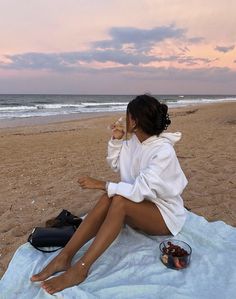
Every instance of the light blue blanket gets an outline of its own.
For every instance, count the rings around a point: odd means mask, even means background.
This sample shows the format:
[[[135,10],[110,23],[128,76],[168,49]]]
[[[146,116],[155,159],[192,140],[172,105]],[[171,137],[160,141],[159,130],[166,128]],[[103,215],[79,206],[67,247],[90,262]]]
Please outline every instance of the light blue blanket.
[[[29,279],[31,275],[40,271],[57,253],[47,254],[37,251],[28,244],[22,245],[16,252],[5,274],[0,282],[0,299],[46,299],[55,298],[74,299],[87,298],[116,299],[120,298],[137,299],[167,299],[171,298],[182,299],[232,299],[236,298],[236,229],[220,221],[211,223],[207,222],[204,218],[189,212],[183,231],[174,238],[185,241],[191,245],[193,251],[190,267],[179,271],[166,268],[161,262],[159,256],[159,243],[166,237],[151,237],[137,232],[126,225],[115,241],[93,265],[87,279],[81,284],[52,295],[47,294],[41,287],[39,283],[32,283]],[[88,242],[76,255],[73,262],[80,257],[89,245]]]

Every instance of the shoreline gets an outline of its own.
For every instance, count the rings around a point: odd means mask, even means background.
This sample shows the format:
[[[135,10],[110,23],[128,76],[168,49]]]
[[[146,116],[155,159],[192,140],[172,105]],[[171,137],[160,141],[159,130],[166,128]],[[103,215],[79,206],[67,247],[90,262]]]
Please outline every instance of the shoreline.
[[[59,214],[62,209],[66,209],[78,216],[88,212],[94,205],[101,194],[101,191],[81,190],[78,185],[77,180],[79,176],[88,175],[106,181],[119,181],[118,175],[112,172],[105,161],[107,146],[107,142],[110,137],[110,132],[107,128],[110,123],[118,118],[121,112],[97,116],[93,117],[54,123],[21,127],[1,128],[0,133],[1,142],[0,183],[1,192],[0,197],[0,232],[1,236],[0,251],[0,278],[5,271],[8,263],[19,246],[27,241],[27,237],[34,226],[43,226],[47,220]],[[220,220],[236,228],[236,203],[234,199],[236,194],[235,178],[236,119],[236,102],[230,103],[209,104],[174,109],[170,109],[171,124],[167,131],[179,131],[183,134],[181,141],[176,144],[175,150],[182,168],[188,180],[188,185],[183,194],[184,203],[193,212],[204,217],[209,221],[216,221]]]
[[[48,125],[52,124],[68,122],[86,119],[116,115],[124,114],[126,111],[105,111],[103,112],[91,112],[81,113],[62,114],[47,116],[36,116],[17,118],[4,119],[0,119],[0,130],[3,129],[13,128],[28,127],[44,125]],[[189,104],[184,106],[174,107],[168,107],[170,112],[181,109],[198,108],[202,106],[226,104],[229,103],[234,103],[234,101],[225,101],[223,102],[215,103]]]
[[[67,122],[80,120],[92,118],[103,117],[109,115],[123,113],[121,112],[92,112],[90,113],[75,113],[64,115],[60,115],[60,114],[53,116],[40,116],[28,117],[20,118],[4,119],[0,119],[0,129],[14,128],[21,127],[27,127],[45,125],[49,125],[51,124]]]

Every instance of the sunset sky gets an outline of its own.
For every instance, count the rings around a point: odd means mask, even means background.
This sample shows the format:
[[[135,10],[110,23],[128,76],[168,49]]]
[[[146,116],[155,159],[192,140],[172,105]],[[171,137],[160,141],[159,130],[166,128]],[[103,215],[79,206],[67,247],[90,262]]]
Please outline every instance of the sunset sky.
[[[230,0],[79,0],[0,0],[0,93],[47,93],[92,94],[134,94],[148,92],[155,94],[236,94],[236,0]]]

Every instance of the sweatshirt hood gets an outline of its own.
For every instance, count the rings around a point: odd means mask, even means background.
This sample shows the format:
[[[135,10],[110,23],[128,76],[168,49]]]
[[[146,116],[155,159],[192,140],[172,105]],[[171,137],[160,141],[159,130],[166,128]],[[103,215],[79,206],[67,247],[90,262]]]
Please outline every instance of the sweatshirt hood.
[[[160,137],[163,138],[167,139],[167,141],[173,145],[181,139],[182,135],[182,133],[180,132],[177,132],[173,133],[164,133],[160,134]]]
[[[182,135],[181,132],[176,132],[174,133],[163,133],[158,136],[152,136],[144,141],[142,144],[149,144],[155,142],[167,142],[173,145],[180,140]]]

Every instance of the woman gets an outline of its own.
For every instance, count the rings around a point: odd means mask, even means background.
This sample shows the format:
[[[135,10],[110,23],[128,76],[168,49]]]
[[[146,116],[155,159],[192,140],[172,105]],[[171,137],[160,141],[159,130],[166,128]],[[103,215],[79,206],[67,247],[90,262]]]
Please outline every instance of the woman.
[[[112,137],[108,144],[108,155],[107,160],[113,171],[120,171],[121,183],[106,182],[87,177],[82,177],[78,181],[82,188],[93,189],[100,189],[106,191],[93,209],[87,216],[69,242],[56,258],[49,263],[40,273],[31,277],[31,281],[42,281],[42,287],[51,294],[80,283],[86,279],[91,266],[96,260],[109,246],[118,235],[124,223],[151,235],[176,235],[181,229],[185,221],[185,211],[181,194],[187,183],[185,176],[182,171],[173,148],[174,143],[181,138],[181,133],[162,133],[170,123],[167,106],[161,103],[153,97],[148,95],[143,95],[137,97],[128,104],[126,121],[127,131],[132,137],[128,140],[123,140],[124,130],[113,128]],[[94,239],[86,253],[71,267],[71,261],[76,252],[88,241]],[[66,271],[59,276],[46,280],[53,274],[60,271]]]

